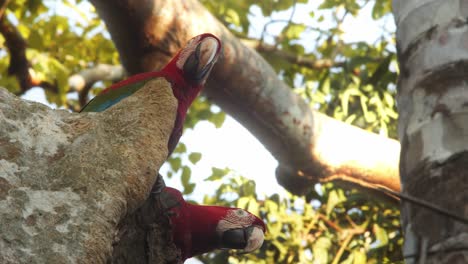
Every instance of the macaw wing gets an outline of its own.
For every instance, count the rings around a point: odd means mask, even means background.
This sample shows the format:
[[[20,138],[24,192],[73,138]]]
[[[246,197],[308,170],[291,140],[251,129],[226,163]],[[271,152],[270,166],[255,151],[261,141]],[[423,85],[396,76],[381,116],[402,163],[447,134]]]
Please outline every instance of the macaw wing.
[[[80,112],[101,112],[116,104],[126,97],[130,96],[137,91],[143,87],[150,80],[156,77],[164,77],[165,75],[160,72],[148,72],[135,75],[126,80],[117,83],[109,87],[104,90],[98,95],[91,100],[82,108]]]
[[[95,97],[91,100],[84,106],[80,112],[101,112],[116,104],[123,99],[131,95],[141,88],[148,81],[144,81],[136,83],[117,89],[109,90],[108,92],[102,93]]]

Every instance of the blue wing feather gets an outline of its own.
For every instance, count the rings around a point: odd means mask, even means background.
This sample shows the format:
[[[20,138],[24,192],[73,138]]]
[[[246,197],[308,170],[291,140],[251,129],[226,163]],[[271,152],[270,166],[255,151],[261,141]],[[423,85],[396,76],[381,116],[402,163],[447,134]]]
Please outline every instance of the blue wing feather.
[[[125,98],[130,96],[144,86],[145,83],[151,79],[147,79],[142,81],[130,84],[120,87],[117,89],[111,89],[104,93],[99,94],[86,104],[80,112],[102,112],[116,104]]]

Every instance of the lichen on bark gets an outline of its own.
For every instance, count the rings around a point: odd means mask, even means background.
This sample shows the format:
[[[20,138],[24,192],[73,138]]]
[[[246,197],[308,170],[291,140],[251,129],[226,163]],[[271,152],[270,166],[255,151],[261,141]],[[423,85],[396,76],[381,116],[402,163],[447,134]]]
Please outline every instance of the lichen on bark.
[[[70,113],[64,110],[53,110],[44,105],[23,100],[0,88],[0,263],[102,263],[112,260],[113,248],[123,218],[134,213],[146,200],[157,176],[157,172],[167,156],[167,143],[174,123],[177,104],[168,81],[158,79],[148,83],[144,88],[102,113]]]

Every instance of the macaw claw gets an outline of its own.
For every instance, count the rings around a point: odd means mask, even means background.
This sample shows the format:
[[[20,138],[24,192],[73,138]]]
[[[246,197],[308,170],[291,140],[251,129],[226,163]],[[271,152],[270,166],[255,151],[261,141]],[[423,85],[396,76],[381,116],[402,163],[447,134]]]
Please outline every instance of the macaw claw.
[[[153,187],[151,191],[152,194],[159,194],[163,191],[166,186],[165,182],[161,174],[159,172],[157,178],[156,182],[153,186]]]

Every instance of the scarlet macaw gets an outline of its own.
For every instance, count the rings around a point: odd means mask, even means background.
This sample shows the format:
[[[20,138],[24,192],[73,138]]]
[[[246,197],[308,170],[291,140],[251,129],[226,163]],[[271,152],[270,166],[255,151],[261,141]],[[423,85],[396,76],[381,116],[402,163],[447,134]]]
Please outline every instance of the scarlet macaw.
[[[264,233],[266,229],[264,222],[254,215],[243,209],[218,206],[211,206],[197,205],[186,202],[183,197],[181,192],[173,188],[165,187],[162,191],[159,197],[162,207],[166,210],[171,222],[173,229],[173,239],[178,248],[181,249],[183,261],[193,256],[209,252],[215,249],[236,249],[241,250],[246,253],[251,252],[261,247],[264,240]]]

